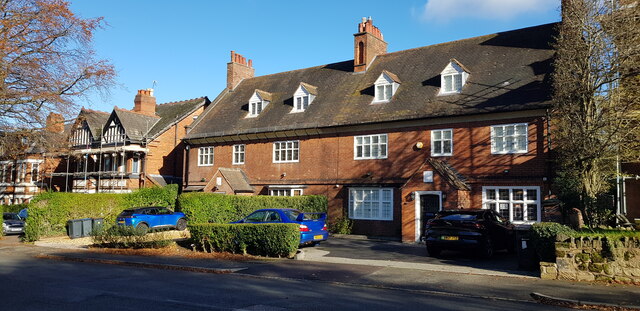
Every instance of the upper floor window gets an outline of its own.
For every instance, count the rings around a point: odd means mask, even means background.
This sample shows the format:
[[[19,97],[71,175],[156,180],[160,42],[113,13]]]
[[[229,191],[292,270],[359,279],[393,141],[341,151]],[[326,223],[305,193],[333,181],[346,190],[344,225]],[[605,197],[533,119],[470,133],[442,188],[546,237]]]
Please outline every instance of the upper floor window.
[[[299,141],[295,141],[286,141],[274,142],[273,149],[274,154],[273,155],[273,162],[276,163],[299,162]]]
[[[260,90],[256,90],[252,96],[249,101],[249,113],[246,117],[256,117],[264,110],[271,100],[271,94]]]
[[[131,167],[131,173],[139,173],[140,171],[140,157],[136,155],[132,158]]]
[[[467,79],[468,75],[467,71],[463,67],[460,63],[453,59],[445,68],[441,73],[441,87],[440,94],[453,94],[460,93]]]
[[[385,70],[381,74],[375,82],[375,88],[374,90],[375,94],[373,103],[380,102],[386,102],[390,100],[398,89],[400,81],[395,75]]]
[[[245,146],[244,144],[240,144],[238,145],[233,145],[233,164],[244,164],[245,162]]]
[[[354,136],[354,159],[358,160],[363,159],[383,159],[387,158],[387,149],[388,144],[387,139],[387,134],[379,134],[375,135]]]
[[[304,82],[300,84],[293,97],[294,99],[294,106],[291,112],[293,113],[297,112],[301,112],[305,111],[314,99],[317,94],[317,88]]]
[[[497,154],[520,153],[526,153],[528,150],[528,137],[527,135],[528,123],[520,123],[518,124],[497,125],[491,127],[491,149],[492,153]]]
[[[453,151],[453,129],[446,129],[444,130],[431,130],[431,156],[451,156]]]
[[[214,147],[200,147],[198,150],[198,166],[212,166],[214,162]]]
[[[25,163],[19,163],[18,166],[18,168],[16,176],[16,182],[19,183],[24,181],[26,176],[27,168],[27,164]]]

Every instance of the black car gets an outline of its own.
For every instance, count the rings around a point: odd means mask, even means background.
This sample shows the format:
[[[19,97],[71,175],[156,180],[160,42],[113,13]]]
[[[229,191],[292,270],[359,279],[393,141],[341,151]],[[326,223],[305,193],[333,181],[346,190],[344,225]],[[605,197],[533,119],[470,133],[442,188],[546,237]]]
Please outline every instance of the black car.
[[[443,249],[452,250],[473,250],[479,252],[480,255],[486,258],[492,257],[495,250],[506,249],[513,252],[515,245],[513,225],[492,210],[483,210],[457,210],[441,211],[436,214],[435,218],[428,221],[425,228],[425,238],[427,250],[430,256],[438,256]]]

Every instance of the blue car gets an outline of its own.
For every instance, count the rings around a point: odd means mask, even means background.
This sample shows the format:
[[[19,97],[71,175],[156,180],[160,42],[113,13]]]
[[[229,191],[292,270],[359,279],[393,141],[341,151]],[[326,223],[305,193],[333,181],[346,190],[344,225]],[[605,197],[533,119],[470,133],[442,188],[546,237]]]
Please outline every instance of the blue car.
[[[125,210],[117,216],[116,223],[121,226],[129,226],[137,228],[145,232],[151,228],[153,229],[168,228],[174,228],[181,231],[186,229],[187,225],[187,221],[183,212],[174,212],[165,207],[160,207],[154,206],[152,207],[143,207]]]
[[[238,221],[232,223],[238,224],[249,223],[294,223],[299,224],[300,230],[300,244],[315,244],[328,239],[328,233],[325,221],[326,219],[326,213],[304,213],[295,209],[261,209],[255,211],[246,217]]]

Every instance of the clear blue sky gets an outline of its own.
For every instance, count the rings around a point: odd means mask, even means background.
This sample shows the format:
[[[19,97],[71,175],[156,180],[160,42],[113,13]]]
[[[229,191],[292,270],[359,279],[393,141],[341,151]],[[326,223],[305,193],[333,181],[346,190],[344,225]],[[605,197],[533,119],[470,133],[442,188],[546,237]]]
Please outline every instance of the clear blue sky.
[[[108,25],[94,35],[94,43],[98,56],[112,61],[118,73],[118,86],[111,89],[109,98],[103,99],[98,96],[84,107],[111,112],[113,105],[131,110],[136,90],[152,87],[156,80],[155,93],[158,103],[183,100],[207,95],[212,100],[226,85],[226,67],[231,49],[252,60],[257,76],[353,59],[353,36],[362,17],[371,16],[375,25],[381,29],[390,52],[558,21],[560,0],[443,0],[351,1],[347,0],[291,1],[228,0],[224,1],[188,0],[72,0],[72,11],[85,18],[103,16]]]

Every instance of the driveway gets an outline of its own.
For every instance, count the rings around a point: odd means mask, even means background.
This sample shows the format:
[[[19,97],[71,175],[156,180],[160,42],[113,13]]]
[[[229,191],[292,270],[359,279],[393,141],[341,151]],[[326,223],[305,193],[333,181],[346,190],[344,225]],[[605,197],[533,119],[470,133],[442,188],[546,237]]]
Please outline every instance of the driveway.
[[[536,273],[519,269],[517,256],[503,251],[496,252],[492,259],[484,259],[471,253],[448,251],[443,251],[438,258],[429,257],[424,244],[412,244],[390,241],[373,240],[331,237],[328,241],[323,242],[315,247],[307,247],[302,249],[304,253],[303,260],[340,263],[348,263],[396,267],[429,270],[449,272],[528,277],[537,275]]]

